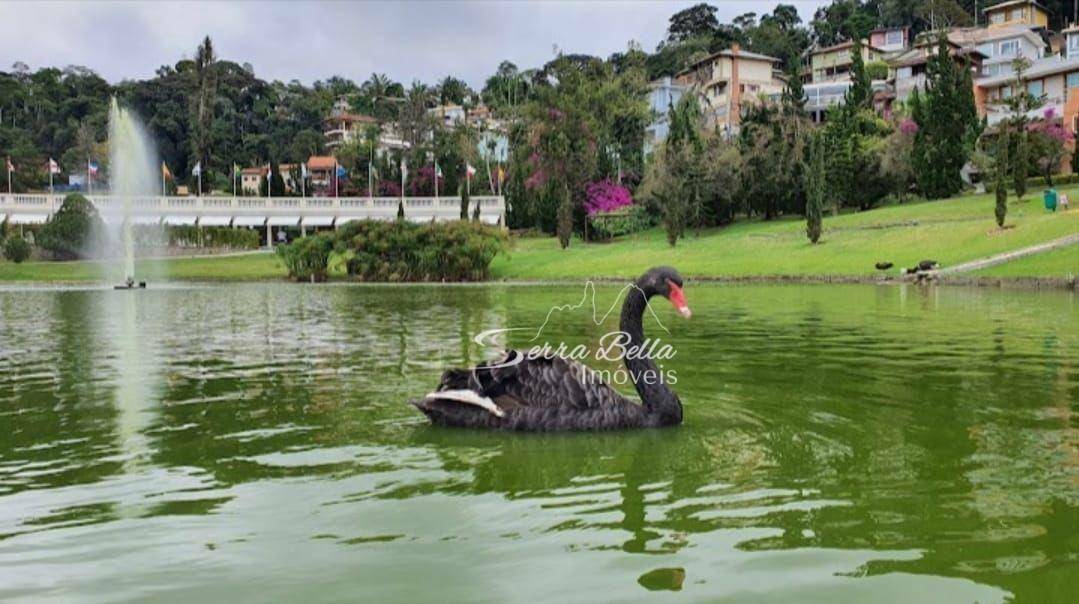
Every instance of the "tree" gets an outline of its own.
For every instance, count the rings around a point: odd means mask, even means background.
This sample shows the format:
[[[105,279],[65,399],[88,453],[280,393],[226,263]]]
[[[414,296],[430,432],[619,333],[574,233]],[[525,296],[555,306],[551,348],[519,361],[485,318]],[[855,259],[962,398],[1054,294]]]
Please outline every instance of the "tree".
[[[852,62],[850,73],[852,85],[845,94],[845,101],[844,106],[851,111],[857,111],[872,106],[872,99],[873,95],[871,78],[866,68],[863,57],[863,45],[861,39],[855,39],[850,51]]]
[[[1029,164],[1029,150],[1028,146],[1029,136],[1025,128],[1016,131],[1016,137],[1014,155],[1012,162],[1012,168],[1013,184],[1017,198],[1022,201],[1027,189],[1027,184]]]
[[[1011,63],[1015,76],[1012,87],[1012,95],[1002,101],[1010,111],[1010,116],[1000,123],[1000,130],[1011,134],[1013,148],[1009,150],[1010,168],[1017,198],[1022,199],[1026,192],[1028,173],[1030,163],[1028,126],[1030,113],[1044,105],[1044,97],[1037,97],[1031,94],[1026,85],[1025,74],[1030,65],[1029,61],[1021,57]]]
[[[193,107],[193,121],[192,152],[195,164],[200,162],[205,175],[209,170],[211,165],[210,146],[217,92],[217,77],[216,60],[211,39],[207,35],[197,49],[194,65],[195,89]],[[203,177],[202,182],[208,186],[213,179]]]
[[[717,7],[704,3],[700,3],[678,12],[669,18],[668,34],[667,39],[672,42],[676,42],[699,36],[709,36],[720,27],[716,17]]]
[[[816,42],[822,46],[830,46],[846,40],[866,38],[879,21],[876,12],[875,2],[863,2],[859,0],[833,0],[833,2],[818,9],[811,24]]]
[[[921,192],[929,199],[949,197],[962,190],[961,170],[969,159],[982,128],[974,103],[971,71],[967,62],[958,62],[952,54],[946,35],[939,35],[937,52],[930,57],[927,64],[927,79],[923,96],[917,89],[910,99],[911,115],[918,127],[914,142],[914,163]]]
[[[96,209],[86,198],[79,194],[69,194],[64,200],[61,207],[41,229],[38,238],[38,243],[42,248],[52,252],[55,257],[62,260],[72,260],[89,256],[95,236],[102,231],[104,225]]]
[[[31,253],[31,245],[24,239],[16,234],[3,241],[3,253],[5,258],[10,261],[19,264],[28,259]]]
[[[823,209],[827,192],[827,179],[825,157],[826,149],[821,136],[814,136],[808,154],[810,162],[803,171],[805,180],[806,200],[806,210],[805,214],[807,226],[806,233],[811,243],[816,244],[822,233]]]
[[[995,160],[995,214],[998,227],[1003,228],[1007,212],[1007,178],[1009,166],[1008,154],[1010,142],[1007,130],[1002,130],[996,147],[997,151]]]

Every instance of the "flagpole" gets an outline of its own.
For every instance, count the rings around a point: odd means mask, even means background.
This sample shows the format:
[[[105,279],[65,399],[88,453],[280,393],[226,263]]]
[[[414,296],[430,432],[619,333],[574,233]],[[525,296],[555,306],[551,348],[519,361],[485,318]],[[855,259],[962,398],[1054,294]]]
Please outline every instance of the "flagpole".
[[[335,198],[339,197],[339,184],[338,163],[335,157],[334,172],[334,186]]]
[[[53,170],[52,166],[54,161],[50,158],[49,168],[50,182],[50,195],[54,194],[53,175]]]
[[[87,165],[87,191],[88,195],[92,195],[92,180],[90,170],[90,159],[88,156]]]
[[[439,171],[437,161],[435,162],[434,179],[434,192],[436,200],[439,198],[438,179],[439,175]]]
[[[369,199],[373,197],[373,180],[372,163],[369,159],[368,179],[369,183],[369,196],[368,194]]]
[[[161,176],[162,188],[162,197],[166,196],[166,189],[165,170],[166,166],[164,162],[162,162]]]

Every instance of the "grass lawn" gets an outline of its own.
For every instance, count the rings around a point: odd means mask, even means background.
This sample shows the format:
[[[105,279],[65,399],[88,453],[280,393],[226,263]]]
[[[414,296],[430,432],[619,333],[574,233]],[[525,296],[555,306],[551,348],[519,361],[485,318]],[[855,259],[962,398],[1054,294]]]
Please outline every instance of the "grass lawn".
[[[805,237],[803,219],[791,219],[771,222],[743,221],[726,228],[707,231],[698,237],[691,233],[672,250],[660,228],[610,243],[585,244],[575,240],[568,250],[560,250],[555,238],[519,239],[509,255],[495,259],[492,269],[496,279],[544,279],[598,277],[635,277],[651,265],[670,264],[689,276],[871,275],[878,260],[896,264],[889,274],[897,274],[900,266],[911,266],[923,259],[934,259],[946,266],[1036,244],[1079,232],[1079,211],[1051,214],[1044,211],[1038,190],[1009,206],[1007,224],[1014,228],[997,230],[993,213],[994,202],[991,195],[970,195],[947,200],[891,206],[867,212],[824,217],[825,231],[820,243],[812,246]],[[1063,187],[1073,199],[1078,197],[1079,187]],[[1074,255],[1058,258],[1062,264],[1075,259]]]
[[[972,276],[1001,277],[1037,277],[1066,278],[1079,276],[1079,245],[1073,245],[1068,247],[1026,257],[1003,264],[972,272]]]
[[[276,254],[265,252],[239,255],[226,255],[215,257],[179,258],[141,260],[136,263],[136,274],[151,281],[157,279],[242,281],[276,279],[284,279],[287,273]],[[112,279],[108,278],[110,268],[95,262],[25,262],[20,265],[0,260],[0,281],[19,282],[81,282],[107,280],[120,280],[118,274]]]

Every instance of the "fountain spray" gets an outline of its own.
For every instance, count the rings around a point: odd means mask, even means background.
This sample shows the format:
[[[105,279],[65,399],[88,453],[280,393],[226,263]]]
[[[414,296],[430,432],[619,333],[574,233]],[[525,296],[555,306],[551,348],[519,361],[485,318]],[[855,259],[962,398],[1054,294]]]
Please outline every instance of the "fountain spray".
[[[131,288],[135,286],[133,219],[134,200],[139,196],[153,196],[156,191],[156,155],[151,140],[137,117],[128,109],[121,106],[114,96],[111,102],[109,121],[110,177],[110,193],[122,199],[118,215],[112,207],[104,216],[107,222],[119,221],[123,252],[123,267],[124,285],[117,288]]]

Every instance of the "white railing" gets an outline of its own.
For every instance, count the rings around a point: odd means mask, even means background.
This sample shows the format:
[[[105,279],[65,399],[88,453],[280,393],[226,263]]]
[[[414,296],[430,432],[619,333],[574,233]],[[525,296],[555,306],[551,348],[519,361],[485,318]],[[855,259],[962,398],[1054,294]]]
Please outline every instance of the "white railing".
[[[312,224],[324,225],[329,218],[332,225],[339,225],[350,220],[365,219],[389,220],[397,217],[399,206],[403,200],[405,219],[418,222],[458,220],[462,201],[457,197],[381,197],[295,198],[137,196],[130,198],[131,213],[142,222],[173,219],[189,221],[212,217],[215,224],[228,217],[230,225],[237,217],[246,225],[261,218],[263,224],[273,218],[276,225],[283,220],[295,218],[297,225],[310,218]],[[6,219],[22,223],[42,223],[63,204],[64,194],[0,194],[0,222]],[[469,217],[478,203],[482,222],[505,225],[505,204],[503,196],[473,196],[470,201]],[[114,220],[123,210],[126,201],[123,197],[108,195],[87,195],[88,199],[96,206],[106,220]]]

